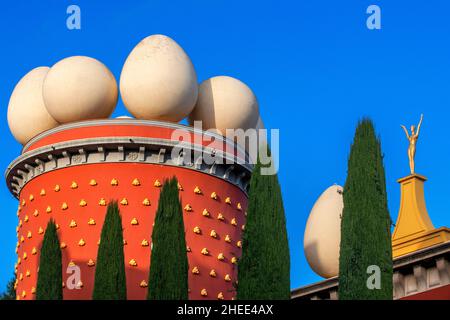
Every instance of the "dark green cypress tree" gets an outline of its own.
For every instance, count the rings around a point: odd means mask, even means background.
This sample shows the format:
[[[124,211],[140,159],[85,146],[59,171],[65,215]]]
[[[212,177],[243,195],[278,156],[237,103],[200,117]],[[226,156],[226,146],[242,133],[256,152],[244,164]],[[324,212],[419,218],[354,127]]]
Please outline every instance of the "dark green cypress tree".
[[[125,267],[123,245],[123,236],[122,221],[117,201],[113,201],[108,204],[106,216],[103,224],[97,258],[93,295],[93,300],[126,300],[127,296],[126,283]]]
[[[339,299],[343,300],[364,299],[392,299],[393,291],[392,281],[393,273],[391,238],[390,228],[391,222],[387,206],[385,175],[380,141],[376,134],[371,120],[363,119],[357,126],[348,161],[348,171],[343,196],[344,206],[341,224],[341,235],[339,269]],[[369,265],[379,267],[381,289],[372,289],[376,282],[377,272],[369,269]]]
[[[6,290],[0,297],[0,300],[16,300],[16,292],[14,286],[16,278],[15,276],[8,282]]]
[[[36,300],[62,300],[63,296],[62,285],[62,256],[55,222],[51,218],[47,225],[40,254],[39,270],[38,275],[36,293]]]
[[[149,300],[188,300],[188,266],[182,206],[181,206],[177,184],[177,180],[175,177],[165,182],[161,191],[152,234],[152,241],[151,262],[149,278],[148,297]]]
[[[251,176],[249,195],[249,201],[247,213],[246,227],[243,236],[242,256],[238,264],[238,272],[237,299],[262,299],[266,300],[279,299],[290,299],[290,259],[285,216],[280,186],[276,174],[270,175],[261,175],[262,164],[259,158]]]

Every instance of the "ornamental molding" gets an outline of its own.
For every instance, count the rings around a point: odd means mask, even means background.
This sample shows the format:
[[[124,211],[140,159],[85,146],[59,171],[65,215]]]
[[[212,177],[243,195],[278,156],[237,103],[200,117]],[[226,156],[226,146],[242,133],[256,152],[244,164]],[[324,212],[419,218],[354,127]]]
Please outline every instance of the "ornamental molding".
[[[48,172],[64,168],[89,164],[114,163],[132,163],[155,164],[171,166],[193,170],[222,179],[240,188],[243,192],[247,193],[253,165],[246,163],[240,163],[241,159],[223,151],[199,145],[164,139],[137,137],[102,137],[81,139],[62,142],[38,148],[24,153],[10,163],[5,173],[6,182],[11,193],[18,198],[23,187],[34,178]],[[176,146],[177,156],[172,158],[172,152]],[[211,161],[210,165],[204,161],[206,157]],[[135,124],[134,120],[129,122]],[[122,125],[124,121],[120,121]]]

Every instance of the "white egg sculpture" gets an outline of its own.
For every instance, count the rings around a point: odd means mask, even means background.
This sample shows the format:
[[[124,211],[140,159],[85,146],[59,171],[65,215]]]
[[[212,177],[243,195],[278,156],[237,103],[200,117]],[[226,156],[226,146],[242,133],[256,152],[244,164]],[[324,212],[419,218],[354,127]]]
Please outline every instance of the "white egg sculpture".
[[[120,78],[120,91],[123,102],[129,112],[137,119],[157,120],[177,122],[187,117],[194,107],[197,100],[198,91],[197,76],[193,65],[190,59],[183,49],[172,39],[163,35],[152,35],[139,42],[126,59]]]
[[[199,87],[199,94],[197,103],[193,111],[188,118],[191,125],[196,121],[202,121],[203,129],[217,129],[221,134],[226,135],[226,129],[247,129],[256,127],[259,117],[259,111],[258,102],[252,90],[244,83],[237,79],[227,76],[216,76],[202,82]]]
[[[341,218],[343,207],[342,186],[334,185],[324,191],[315,203],[308,218],[304,235],[304,250],[308,263],[315,272],[321,276],[327,278],[337,276],[339,272],[340,231],[341,222]]]
[[[44,131],[58,126],[58,122],[49,114],[45,107],[42,95],[42,88],[44,79],[49,71],[49,67],[38,67],[27,73],[16,85],[10,97],[7,114],[8,125],[15,139],[21,144],[25,144],[36,135]]]
[[[65,123],[90,119],[103,118],[108,118],[113,112],[117,102],[118,96],[117,84],[113,75],[107,67],[102,63],[94,58],[83,56],[73,56],[63,59],[52,66],[44,81],[43,88],[43,94],[45,105],[49,113],[60,123]]]

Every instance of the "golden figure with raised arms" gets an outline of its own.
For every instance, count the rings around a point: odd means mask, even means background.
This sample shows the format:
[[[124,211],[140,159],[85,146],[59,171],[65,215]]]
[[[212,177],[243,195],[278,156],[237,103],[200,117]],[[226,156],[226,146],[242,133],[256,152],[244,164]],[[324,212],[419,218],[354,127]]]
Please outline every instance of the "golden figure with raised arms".
[[[419,135],[420,129],[423,119],[423,114],[421,114],[420,120],[418,125],[417,128],[417,132],[415,132],[415,126],[411,124],[411,134],[408,133],[408,131],[404,125],[401,125],[409,141],[408,153],[409,163],[411,174],[415,174],[415,163],[414,161],[416,149],[416,145]]]

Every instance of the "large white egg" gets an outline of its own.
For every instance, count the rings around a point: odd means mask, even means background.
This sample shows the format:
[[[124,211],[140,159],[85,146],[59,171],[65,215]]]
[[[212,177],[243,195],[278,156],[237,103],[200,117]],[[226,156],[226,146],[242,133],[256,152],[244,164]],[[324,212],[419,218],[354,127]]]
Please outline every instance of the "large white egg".
[[[108,118],[113,112],[117,102],[118,96],[117,84],[113,75],[105,65],[96,59],[84,56],[73,56],[63,59],[52,66],[44,81],[43,88],[43,94],[45,105],[48,111],[58,122],[63,123],[100,118]]]
[[[177,122],[186,117],[192,110],[197,100],[198,91],[197,76],[193,65],[190,59],[183,49],[172,39],[163,35],[152,35],[139,42],[126,59],[120,78],[120,90],[123,103],[131,114],[138,119],[157,120]]]
[[[8,125],[13,135],[18,142],[25,145],[29,140],[39,133],[57,126],[58,122],[48,113],[45,107],[42,95],[42,88],[44,79],[48,73],[49,67],[38,67],[27,73],[16,85],[10,97],[7,114]]]
[[[202,121],[202,125],[204,129],[217,129],[221,134],[226,135],[226,129],[241,129],[245,130],[256,127],[259,117],[259,109],[257,100],[251,89],[244,83],[237,79],[227,76],[216,76],[202,82],[199,87],[199,94],[197,103],[193,111],[188,118],[191,125],[196,121]]]
[[[315,272],[321,276],[327,278],[333,277],[338,275],[339,271],[340,234],[341,218],[343,207],[342,186],[334,185],[324,191],[313,206],[306,225],[304,236],[304,250],[308,263]]]

